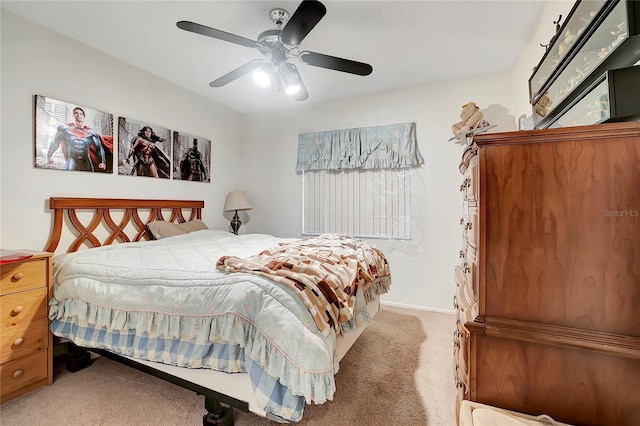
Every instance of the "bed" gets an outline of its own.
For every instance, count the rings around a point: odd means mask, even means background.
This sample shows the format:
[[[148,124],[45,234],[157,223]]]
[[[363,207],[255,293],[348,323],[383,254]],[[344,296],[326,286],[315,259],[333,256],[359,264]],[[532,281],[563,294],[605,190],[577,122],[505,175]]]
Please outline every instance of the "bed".
[[[54,214],[52,232],[45,251],[54,252],[53,289],[49,312],[52,334],[70,342],[73,348],[87,349],[195,391],[205,397],[204,424],[233,424],[233,407],[283,423],[300,421],[306,404],[322,404],[332,399],[339,362],[379,309],[379,296],[389,290],[391,276],[385,257],[377,248],[347,236],[330,234],[306,239],[280,238],[263,234],[238,235],[201,226],[156,240],[151,233],[152,226],[160,224],[179,229],[201,222],[204,201],[50,198],[49,205]]]

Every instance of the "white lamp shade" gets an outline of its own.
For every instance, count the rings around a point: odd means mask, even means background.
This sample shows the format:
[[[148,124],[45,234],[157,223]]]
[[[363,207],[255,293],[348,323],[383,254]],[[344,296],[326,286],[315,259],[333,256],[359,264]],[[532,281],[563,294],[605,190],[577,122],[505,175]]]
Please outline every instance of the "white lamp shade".
[[[225,212],[234,211],[251,210],[252,207],[244,190],[236,190],[228,193],[225,204],[224,209]]]

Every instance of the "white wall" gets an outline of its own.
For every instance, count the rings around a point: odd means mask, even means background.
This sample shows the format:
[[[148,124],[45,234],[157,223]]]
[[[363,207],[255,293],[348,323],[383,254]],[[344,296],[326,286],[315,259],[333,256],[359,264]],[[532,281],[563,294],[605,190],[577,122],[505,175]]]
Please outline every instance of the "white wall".
[[[227,230],[228,222],[222,214],[226,193],[237,186],[242,186],[243,140],[244,118],[242,114],[165,81],[22,19],[3,10],[1,32],[1,103],[2,111],[0,151],[1,178],[0,246],[5,249],[44,249],[51,226],[51,214],[48,209],[48,197],[56,196],[171,199],[205,199],[204,220],[209,226]],[[123,116],[210,139],[212,143],[212,183],[200,183],[159,179],[40,169],[34,168],[34,98],[36,94],[43,95],[114,114],[114,119]]]
[[[447,141],[452,137],[451,125],[459,120],[462,105],[469,101],[477,102],[489,123],[499,125],[492,131],[507,131],[516,129],[515,119],[511,107],[514,103],[512,87],[507,82],[512,81],[509,73],[478,76],[465,80],[447,81],[385,93],[320,104],[312,104],[287,112],[253,114],[248,116],[246,126],[245,164],[246,188],[255,208],[252,212],[252,231],[291,236],[301,235],[301,181],[295,170],[298,133],[408,122],[416,122],[419,147],[425,160],[421,173],[423,180],[422,204],[424,229],[420,237],[422,249],[420,253],[407,253],[397,250],[386,250],[393,277],[392,291],[382,299],[386,302],[405,306],[424,307],[450,311],[455,287],[453,280],[454,267],[459,262],[458,253],[461,248],[461,228],[459,221],[462,211],[462,200],[459,189],[462,179],[458,169],[463,148],[461,144]]]

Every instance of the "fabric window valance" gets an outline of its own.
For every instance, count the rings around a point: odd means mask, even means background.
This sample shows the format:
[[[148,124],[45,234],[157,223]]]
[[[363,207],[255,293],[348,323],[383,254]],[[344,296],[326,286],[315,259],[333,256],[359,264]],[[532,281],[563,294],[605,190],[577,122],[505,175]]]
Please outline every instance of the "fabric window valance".
[[[398,124],[370,127],[336,130],[299,134],[297,166],[295,171],[324,170],[371,169],[392,169],[419,165],[425,163],[419,151],[416,138],[415,123]]]

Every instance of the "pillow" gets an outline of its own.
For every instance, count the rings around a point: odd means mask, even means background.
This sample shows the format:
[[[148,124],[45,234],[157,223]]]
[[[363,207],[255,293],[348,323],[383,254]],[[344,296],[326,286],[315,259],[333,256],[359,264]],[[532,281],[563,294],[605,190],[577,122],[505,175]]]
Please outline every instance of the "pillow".
[[[147,227],[149,231],[155,239],[159,239],[188,233],[201,230],[206,230],[209,228],[200,219],[194,220],[182,223],[173,223],[165,221],[153,221],[147,224]]]

